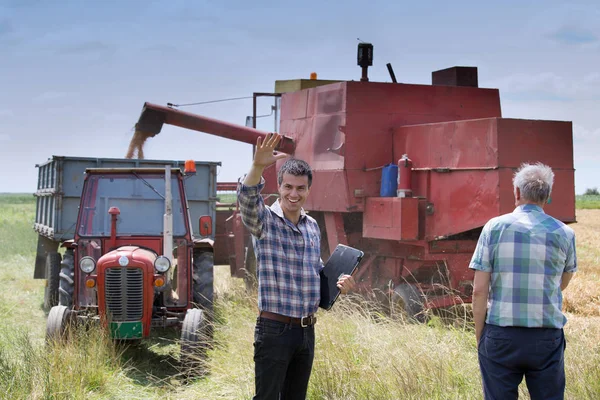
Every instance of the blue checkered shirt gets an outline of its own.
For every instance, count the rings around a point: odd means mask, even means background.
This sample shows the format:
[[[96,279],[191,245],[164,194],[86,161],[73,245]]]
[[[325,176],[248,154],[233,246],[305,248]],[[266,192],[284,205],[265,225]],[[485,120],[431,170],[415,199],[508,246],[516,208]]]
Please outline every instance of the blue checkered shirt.
[[[291,317],[299,318],[316,313],[320,299],[320,272],[323,266],[320,256],[320,230],[316,221],[302,210],[297,226],[286,219],[278,201],[270,206],[266,206],[260,193],[264,186],[264,179],[256,186],[247,186],[242,183],[243,177],[238,184],[238,200],[243,222],[252,235],[257,262],[258,286],[258,306],[261,311],[267,311]]]
[[[511,213],[491,219],[484,227],[481,234],[469,268],[491,273],[490,288],[486,323],[501,326],[561,328],[566,324],[566,318],[562,312],[562,292],[560,288],[561,279],[563,272],[575,272],[577,268],[574,231],[563,223],[544,213],[541,207],[535,205],[527,204],[518,207]]]

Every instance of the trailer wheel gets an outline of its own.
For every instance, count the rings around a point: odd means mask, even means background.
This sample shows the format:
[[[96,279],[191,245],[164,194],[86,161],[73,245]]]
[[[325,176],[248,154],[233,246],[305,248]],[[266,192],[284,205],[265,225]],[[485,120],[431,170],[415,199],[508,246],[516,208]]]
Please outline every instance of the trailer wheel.
[[[211,314],[213,310],[214,291],[213,287],[214,279],[213,271],[214,267],[214,258],[212,252],[198,249],[194,251],[193,264],[193,302],[209,314]]]
[[[61,255],[57,252],[49,252],[46,256],[46,263],[45,267],[46,275],[46,285],[44,293],[44,309],[49,310],[58,304],[59,296],[59,279],[61,264]]]
[[[189,309],[186,313],[183,323],[181,335],[180,365],[181,371],[186,378],[191,378],[201,376],[206,373],[206,365],[207,351],[210,339],[209,332],[209,324],[203,311],[199,309]]]
[[[60,275],[59,296],[59,304],[66,307],[71,308],[73,300],[74,288],[74,254],[72,249],[67,249],[63,258],[61,265]]]
[[[53,341],[60,342],[66,340],[69,333],[71,322],[71,312],[67,307],[60,305],[52,307],[48,315],[46,333],[46,340],[48,343]]]
[[[426,316],[424,312],[424,306],[421,294],[417,285],[405,283],[399,285],[394,288],[394,293],[393,297],[394,305],[407,315],[412,320],[419,322],[426,322]]]
[[[245,248],[244,263],[244,280],[247,290],[251,291],[257,288],[257,263],[256,256],[254,250],[252,238],[250,236],[247,247]]]

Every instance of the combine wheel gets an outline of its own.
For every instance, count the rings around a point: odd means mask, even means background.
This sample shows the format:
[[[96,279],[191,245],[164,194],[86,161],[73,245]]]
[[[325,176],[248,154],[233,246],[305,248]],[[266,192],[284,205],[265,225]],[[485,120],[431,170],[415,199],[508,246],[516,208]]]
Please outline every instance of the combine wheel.
[[[59,298],[59,304],[68,308],[71,308],[73,300],[74,288],[74,254],[72,249],[67,249],[63,258],[61,265],[60,275]]]
[[[403,312],[412,320],[420,322],[425,322],[426,318],[422,296],[418,286],[414,284],[409,284],[408,283],[397,285],[394,289],[393,301],[396,308]]]
[[[214,281],[213,268],[214,260],[212,252],[198,249],[194,251],[193,264],[193,302],[202,309],[206,311],[209,315],[212,314],[214,296],[213,285]]]
[[[189,309],[187,312],[183,322],[181,337],[181,341],[180,364],[183,375],[189,378],[201,376],[206,373],[206,365],[207,349],[210,341],[209,324],[204,315],[203,311],[199,309]]]
[[[44,293],[44,309],[49,310],[58,304],[59,296],[59,279],[61,264],[61,255],[57,252],[48,252],[46,256],[46,264],[45,268],[46,274],[46,285]]]
[[[47,321],[46,338],[46,342],[56,341],[58,342],[66,340],[71,324],[70,311],[67,307],[60,305],[52,307],[49,313]]]

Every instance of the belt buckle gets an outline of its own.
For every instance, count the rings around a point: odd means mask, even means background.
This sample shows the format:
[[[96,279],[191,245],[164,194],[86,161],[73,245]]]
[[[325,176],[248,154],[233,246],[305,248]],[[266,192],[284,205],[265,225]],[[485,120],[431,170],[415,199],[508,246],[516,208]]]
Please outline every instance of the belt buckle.
[[[306,327],[310,326],[314,324],[314,319],[315,317],[311,315],[311,316],[302,317],[300,321],[301,323],[301,327]],[[308,321],[305,325],[305,320]]]

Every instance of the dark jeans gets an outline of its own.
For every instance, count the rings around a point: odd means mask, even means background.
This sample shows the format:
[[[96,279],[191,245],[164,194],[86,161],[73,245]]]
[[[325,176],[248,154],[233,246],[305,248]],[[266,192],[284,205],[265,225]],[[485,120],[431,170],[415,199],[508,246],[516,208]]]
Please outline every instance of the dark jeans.
[[[485,324],[478,347],[479,363],[482,375],[484,394],[486,400],[499,399],[505,400],[518,398],[518,387],[524,376],[532,400],[545,399],[543,400],[564,399],[565,382],[564,359],[564,351],[566,344],[563,329],[511,327],[502,327]]]
[[[254,345],[255,377],[256,393],[254,400],[284,400],[305,399],[313,362],[315,337],[313,326],[303,328],[297,325],[292,325],[263,318],[258,318],[255,330]]]

